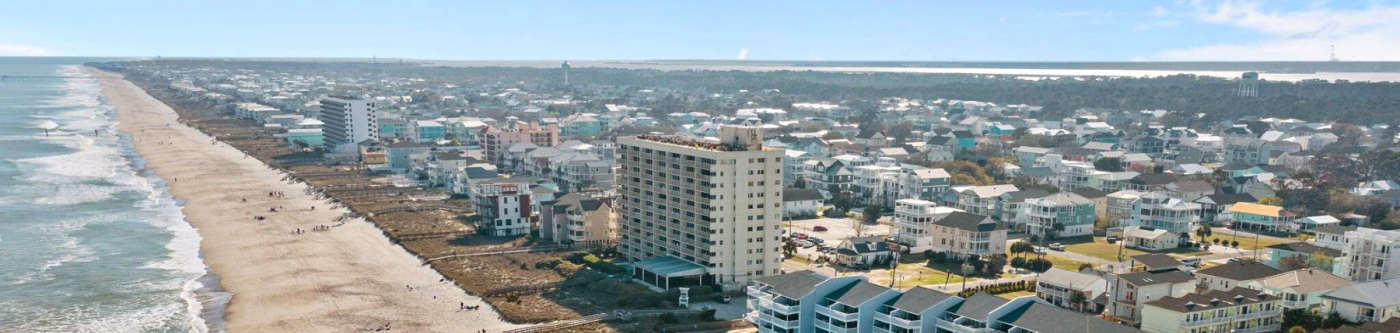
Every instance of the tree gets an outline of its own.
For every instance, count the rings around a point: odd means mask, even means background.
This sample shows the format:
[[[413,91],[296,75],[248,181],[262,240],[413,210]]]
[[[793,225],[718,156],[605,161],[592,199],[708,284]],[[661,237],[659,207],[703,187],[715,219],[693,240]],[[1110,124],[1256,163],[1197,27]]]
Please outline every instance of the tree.
[[[1319,250],[1312,253],[1308,262],[1309,267],[1330,271],[1333,266],[1334,262],[1334,258],[1323,253],[1323,251]]]
[[[1072,307],[1079,311],[1083,311],[1084,307],[1087,301],[1087,297],[1081,292],[1076,291],[1072,293],[1069,301]]]
[[[878,223],[878,220],[884,211],[884,207],[881,205],[876,205],[872,204],[867,206],[862,212],[862,220],[867,224],[874,224]]]
[[[852,192],[847,191],[839,191],[833,199],[832,203],[839,214],[837,215],[843,215],[853,207],[854,203]]]
[[[823,141],[824,140],[832,140],[843,139],[845,138],[841,133],[833,131],[830,131],[822,136]]]
[[[1310,309],[1296,309],[1292,310],[1285,310],[1283,314],[1282,323],[1282,327],[1300,327],[1305,329],[1305,331],[1317,330],[1322,326],[1324,318],[1319,314],[1314,312]]]
[[[1238,248],[1240,244],[1241,243],[1237,240],[1233,240],[1232,242],[1231,240],[1231,247],[1234,248]]]
[[[795,241],[789,239],[784,242],[782,249],[783,253],[786,257],[792,257],[797,251],[798,247]]]
[[[1305,256],[1297,255],[1287,256],[1280,260],[1280,269],[1284,271],[1289,271],[1301,269],[1308,268],[1309,264],[1309,260]]]
[[[1258,203],[1262,205],[1279,206],[1283,206],[1283,199],[1278,197],[1272,196],[1268,196],[1270,197],[1265,197],[1258,200]]]
[[[1393,230],[1400,229],[1400,210],[1390,210],[1385,216],[1379,223],[1377,223],[1376,227],[1383,230]]]
[[[1012,244],[1009,249],[1011,253],[1020,257],[1024,256],[1025,254],[1034,252],[1034,246],[1029,242],[1023,241],[1019,241]]]
[[[1001,275],[1008,263],[1007,258],[1004,254],[989,254],[983,256],[984,265],[983,270],[986,275],[990,277],[996,277]]]
[[[893,124],[889,126],[885,129],[885,134],[890,137],[895,139],[895,142],[900,143],[905,142],[912,133],[912,123],[906,121]]]
[[[1340,316],[1340,314],[1336,312],[1331,312],[1326,318],[1322,320],[1320,328],[1327,329],[1331,329],[1346,325],[1351,323]]]
[[[1093,165],[1098,171],[1113,172],[1120,172],[1124,170],[1124,164],[1120,158],[1112,157],[1105,157],[1094,161]]]
[[[807,188],[807,181],[806,181],[804,176],[800,175],[798,175],[796,179],[795,179],[793,183],[793,187],[799,189],[803,189]]]
[[[1288,333],[1308,333],[1309,331],[1301,326],[1294,326],[1290,328],[1289,328],[1287,332]]]
[[[1079,271],[1083,271],[1087,269],[1091,269],[1094,268],[1094,265],[1086,262],[1087,263],[1082,263],[1078,268]]]

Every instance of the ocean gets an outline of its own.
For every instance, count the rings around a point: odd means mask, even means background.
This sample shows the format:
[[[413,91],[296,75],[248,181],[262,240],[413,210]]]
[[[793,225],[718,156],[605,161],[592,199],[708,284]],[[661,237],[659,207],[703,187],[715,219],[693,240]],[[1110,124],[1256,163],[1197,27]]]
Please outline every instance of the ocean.
[[[199,250],[200,236],[184,219],[180,203],[170,195],[164,181],[146,169],[128,137],[117,131],[114,111],[105,104],[98,81],[82,73],[77,66],[90,59],[62,58],[0,58],[0,75],[63,76],[59,78],[0,82],[0,332],[221,332],[222,308],[232,296],[218,289],[217,276],[208,275]]]

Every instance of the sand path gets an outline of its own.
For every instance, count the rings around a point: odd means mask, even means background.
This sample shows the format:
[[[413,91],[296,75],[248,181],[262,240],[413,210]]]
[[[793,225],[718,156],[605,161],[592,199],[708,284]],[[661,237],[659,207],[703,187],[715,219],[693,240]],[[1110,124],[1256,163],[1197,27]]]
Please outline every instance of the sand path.
[[[336,209],[304,192],[307,186],[281,181],[283,174],[223,143],[213,144],[210,136],[177,122],[177,113],[127,80],[101,79],[107,102],[117,110],[120,130],[132,137],[138,153],[148,161],[148,167],[169,183],[173,196],[184,201],[183,212],[202,237],[201,247],[207,265],[222,278],[221,285],[235,295],[225,315],[229,332],[342,332],[371,330],[390,322],[394,331],[417,332],[476,332],[484,328],[492,333],[517,326],[505,323],[488,304],[455,286],[399,246],[392,243],[372,224],[359,218],[325,231],[309,231],[319,225],[332,225],[346,210]],[[481,311],[458,310],[461,303],[481,306]],[[93,75],[116,77],[110,74],[87,69]],[[285,197],[268,197],[271,191],[283,192]],[[269,213],[269,207],[285,207],[285,211]],[[267,216],[267,221],[255,221],[257,215]]]

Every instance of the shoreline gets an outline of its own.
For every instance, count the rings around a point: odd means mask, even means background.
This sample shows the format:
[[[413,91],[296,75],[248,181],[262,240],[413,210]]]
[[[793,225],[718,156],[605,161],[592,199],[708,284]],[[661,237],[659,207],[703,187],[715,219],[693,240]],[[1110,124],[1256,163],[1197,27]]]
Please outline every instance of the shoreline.
[[[137,153],[146,161],[148,170],[166,180],[172,196],[183,202],[182,211],[201,236],[200,249],[209,273],[219,280],[200,278],[200,282],[219,281],[217,285],[233,295],[223,315],[228,331],[338,331],[371,330],[390,322],[391,327],[416,331],[441,332],[486,330],[494,332],[519,326],[507,323],[484,300],[467,293],[390,239],[382,231],[366,220],[333,221],[349,212],[318,198],[304,183],[287,183],[283,173],[180,122],[174,110],[118,75],[84,67],[88,74],[112,79],[101,80],[102,94],[117,114],[118,130],[130,137]],[[468,312],[452,306],[462,304],[486,308]],[[309,231],[322,225],[331,226],[328,231]],[[277,212],[269,212],[267,207],[283,207]],[[266,216],[264,221],[253,220],[253,216]],[[282,192],[281,196],[268,196],[268,192]]]

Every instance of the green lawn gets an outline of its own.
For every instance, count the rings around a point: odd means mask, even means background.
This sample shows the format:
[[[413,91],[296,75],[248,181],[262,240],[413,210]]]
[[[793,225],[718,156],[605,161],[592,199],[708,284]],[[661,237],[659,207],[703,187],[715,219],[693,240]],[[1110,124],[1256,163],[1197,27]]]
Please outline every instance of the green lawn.
[[[1121,243],[1109,244],[1104,237],[1085,237],[1064,238],[1054,241],[1066,245],[1066,251],[1100,258],[1111,261],[1119,261],[1118,255],[1121,251],[1124,261],[1133,256],[1149,253],[1145,251],[1125,247],[1121,247]],[[1164,251],[1150,252],[1153,253],[1163,253],[1172,255],[1178,257],[1184,257],[1208,254],[1208,252],[1195,249],[1189,249],[1179,248]]]
[[[1282,240],[1273,238],[1259,237],[1258,241],[1256,242],[1254,237],[1251,236],[1241,235],[1237,238],[1232,236],[1232,233],[1217,233],[1207,238],[1210,239],[1219,239],[1223,242],[1233,241],[1238,240],[1240,243],[1239,248],[1246,250],[1255,250],[1268,247],[1274,245],[1299,241],[1294,239]]]
[[[898,267],[898,274],[904,279],[895,283],[895,288],[908,288],[921,285],[934,285],[957,284],[962,282],[963,278],[956,274],[949,274],[947,272],[928,267],[923,264],[900,264]],[[977,278],[970,278],[966,279],[968,282],[980,280]]]
[[[994,295],[1006,299],[1012,299],[1017,297],[1028,296],[1032,296],[1036,294],[1032,291],[1016,291],[1012,292],[999,294]]]
[[[1043,257],[1050,261],[1054,267],[1070,271],[1078,271],[1079,267],[1086,262],[1063,257],[1051,254],[1048,254]]]

